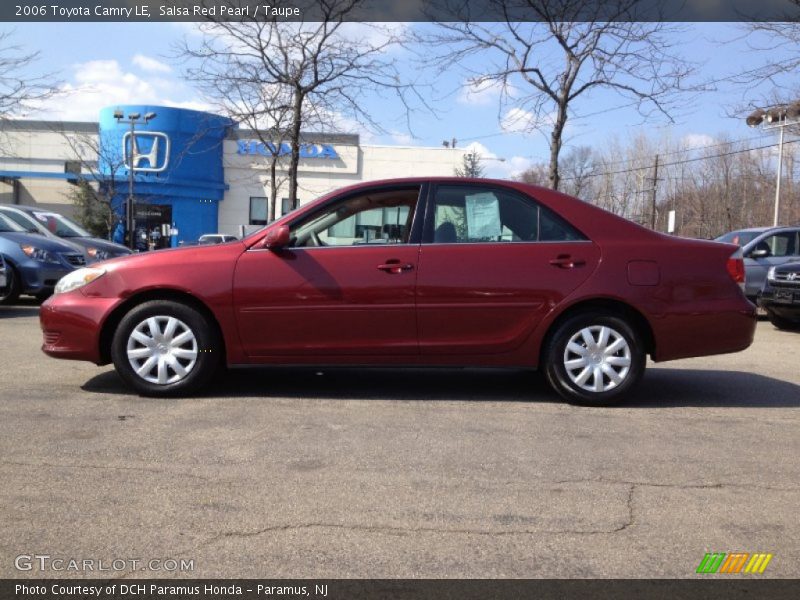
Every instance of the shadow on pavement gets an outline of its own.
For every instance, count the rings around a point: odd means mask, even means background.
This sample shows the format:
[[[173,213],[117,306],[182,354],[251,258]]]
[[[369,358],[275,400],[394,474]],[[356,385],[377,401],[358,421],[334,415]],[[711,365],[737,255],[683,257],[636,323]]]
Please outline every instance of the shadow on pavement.
[[[352,399],[357,400],[520,402],[559,402],[560,398],[548,386],[542,376],[532,371],[484,369],[364,369],[346,368],[328,369],[265,367],[232,370],[219,377],[202,395],[207,397],[238,398]],[[649,368],[638,388],[620,408],[698,407],[800,407],[800,385],[757,374],[715,370]],[[114,371],[107,371],[89,380],[82,388],[87,392],[131,395],[130,391]]]
[[[0,305],[0,319],[6,318],[38,316],[41,303],[35,299],[31,298],[22,298],[12,305]]]

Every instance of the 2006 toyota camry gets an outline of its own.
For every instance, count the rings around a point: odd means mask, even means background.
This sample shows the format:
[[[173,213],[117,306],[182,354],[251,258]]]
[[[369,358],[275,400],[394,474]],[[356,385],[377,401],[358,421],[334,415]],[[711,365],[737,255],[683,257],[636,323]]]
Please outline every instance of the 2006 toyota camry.
[[[605,405],[623,398],[643,375],[647,354],[657,361],[739,351],[751,345],[755,328],[755,307],[742,295],[743,265],[740,250],[734,245],[672,237],[656,233],[574,198],[553,191],[514,182],[442,178],[392,180],[359,184],[324,196],[242,240],[218,245],[166,250],[107,261],[65,276],[41,311],[45,354],[56,357],[114,364],[121,377],[142,395],[178,395],[199,391],[223,362],[230,366],[259,364],[525,367],[542,369],[553,388],[570,402]]]

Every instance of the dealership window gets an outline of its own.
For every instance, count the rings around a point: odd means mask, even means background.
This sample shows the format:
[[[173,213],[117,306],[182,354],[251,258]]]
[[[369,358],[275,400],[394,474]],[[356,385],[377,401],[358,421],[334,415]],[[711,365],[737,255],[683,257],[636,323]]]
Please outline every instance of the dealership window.
[[[581,234],[550,211],[528,198],[504,189],[472,186],[439,186],[435,194],[433,216],[433,243],[444,243],[568,241],[585,239]]]
[[[249,225],[265,225],[267,222],[268,216],[268,199],[265,197],[250,197]]]

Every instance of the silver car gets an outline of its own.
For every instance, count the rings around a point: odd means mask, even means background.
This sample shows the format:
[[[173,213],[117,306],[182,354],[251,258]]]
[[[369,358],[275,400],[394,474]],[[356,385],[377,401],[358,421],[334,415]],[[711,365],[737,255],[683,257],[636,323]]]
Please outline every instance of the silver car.
[[[739,244],[742,248],[744,258],[745,274],[745,295],[754,303],[767,278],[767,273],[771,267],[800,260],[800,226],[789,226],[787,227],[753,228],[734,231],[719,237],[717,241]]]

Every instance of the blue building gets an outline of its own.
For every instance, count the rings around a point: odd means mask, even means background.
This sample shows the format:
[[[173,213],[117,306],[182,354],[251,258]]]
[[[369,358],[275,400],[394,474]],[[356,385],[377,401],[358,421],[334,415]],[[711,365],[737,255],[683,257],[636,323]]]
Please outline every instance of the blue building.
[[[136,231],[136,243],[138,248],[173,246],[184,240],[196,240],[200,235],[217,230],[218,204],[223,198],[227,188],[222,161],[224,141],[236,124],[229,119],[204,112],[159,106],[136,105],[119,107],[107,107],[100,112],[98,169],[104,180],[101,185],[113,185],[115,193],[112,206],[121,218],[125,217],[128,194],[129,168],[133,170],[134,220]]]

